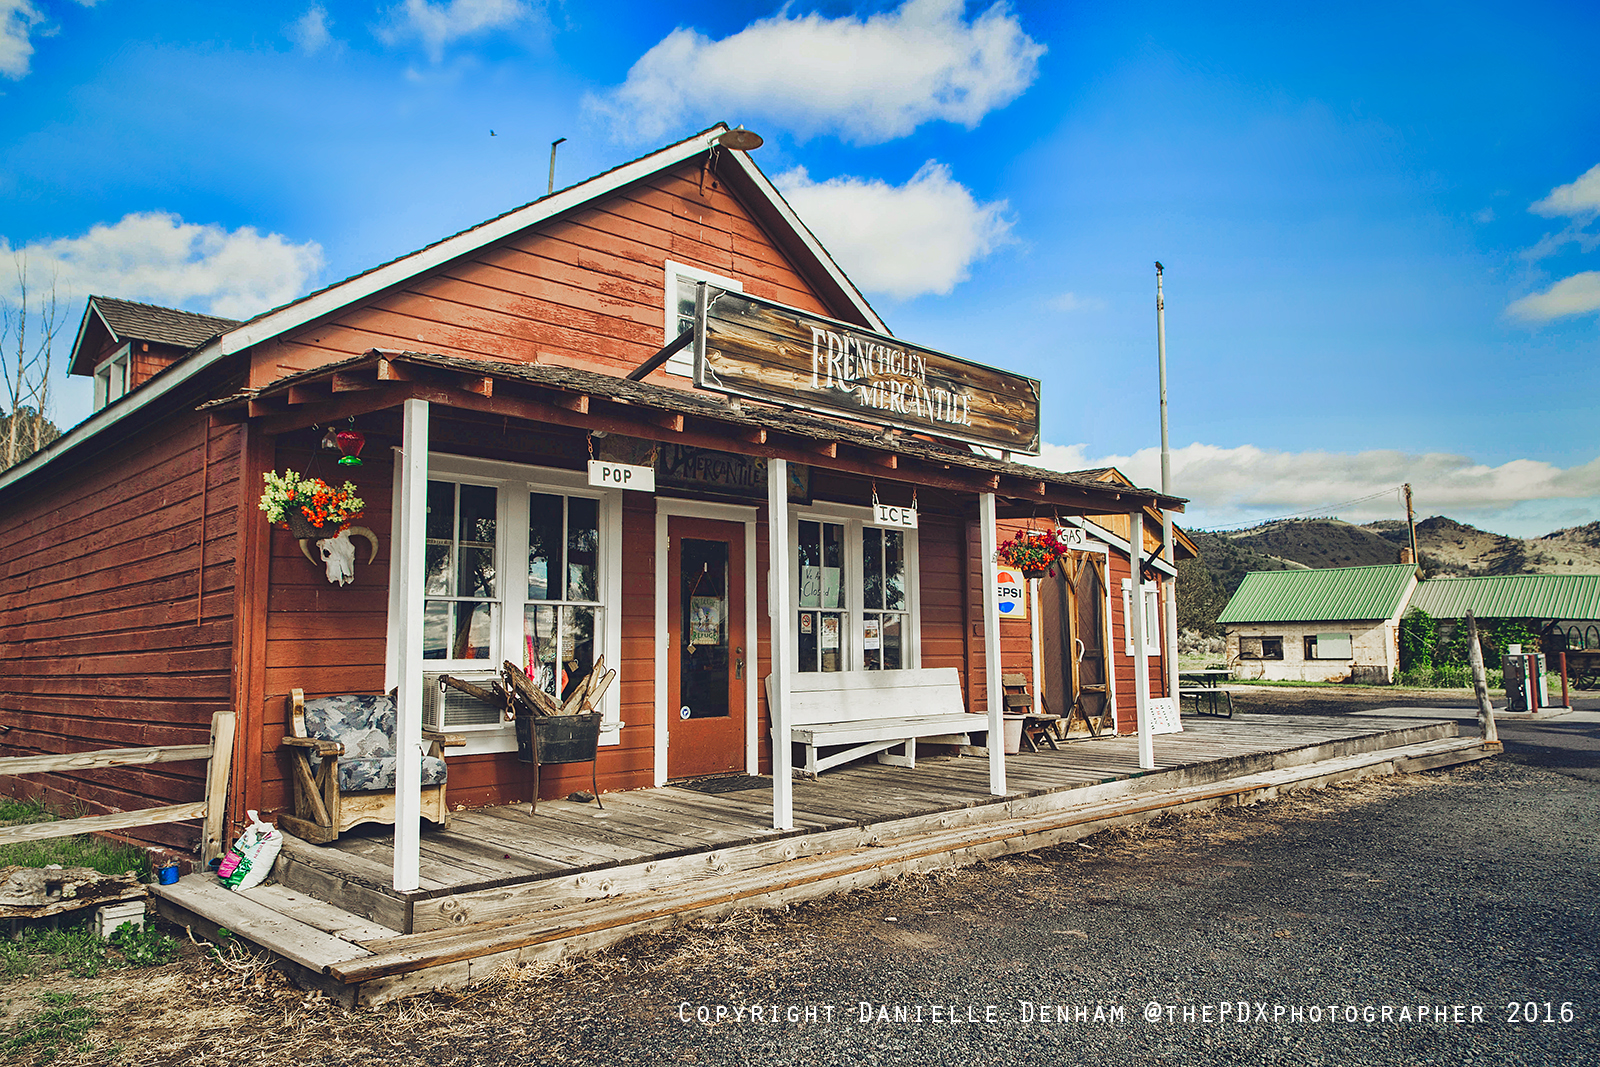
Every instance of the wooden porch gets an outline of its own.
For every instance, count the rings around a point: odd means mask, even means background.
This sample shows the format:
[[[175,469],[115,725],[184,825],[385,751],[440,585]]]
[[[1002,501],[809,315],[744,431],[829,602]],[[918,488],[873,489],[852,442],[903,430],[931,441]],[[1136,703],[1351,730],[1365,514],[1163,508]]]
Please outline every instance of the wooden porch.
[[[1478,738],[1460,738],[1455,722],[1377,716],[1360,718],[1256,715],[1237,720],[1185,719],[1185,733],[1158,737],[1156,771],[1138,770],[1136,737],[1106,738],[1006,758],[1008,795],[990,796],[987,759],[953,758],[923,760],[913,769],[862,763],[794,783],[795,829],[773,830],[771,787],[711,794],[680,786],[605,794],[604,806],[544,800],[533,815],[525,804],[453,813],[448,828],[423,831],[420,888],[409,893],[392,889],[393,833],[388,827],[349,832],[332,846],[313,846],[289,837],[274,872],[276,883],[233,895],[198,873],[156,891],[166,916],[207,934],[221,927],[276,954],[298,979],[351,1003],[373,1003],[422,989],[464,985],[508,964],[591,950],[638,933],[739,908],[768,906],[860,887],[902,874],[1036,848],[1178,810],[1249,802],[1281,791],[1349,778],[1450,765],[1491,755]]]

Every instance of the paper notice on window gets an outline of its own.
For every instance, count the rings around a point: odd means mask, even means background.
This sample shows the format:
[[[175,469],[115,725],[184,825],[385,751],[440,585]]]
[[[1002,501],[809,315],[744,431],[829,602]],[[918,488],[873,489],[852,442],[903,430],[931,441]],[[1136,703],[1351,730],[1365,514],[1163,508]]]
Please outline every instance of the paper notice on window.
[[[814,628],[813,622],[814,618],[813,613],[805,612],[800,615],[800,633],[804,635],[812,635]]]
[[[691,597],[690,612],[690,633],[689,644],[694,645],[715,645],[720,643],[721,633],[721,597]]]
[[[881,646],[880,635],[880,620],[875,617],[868,617],[863,624],[863,646],[865,650],[870,651],[878,650]]]
[[[838,616],[824,614],[821,618],[821,638],[820,645],[823,650],[837,650],[840,646],[840,620]]]
[[[842,569],[835,567],[823,567],[822,572],[822,607],[838,608],[843,606],[841,593],[842,581]]]
[[[803,607],[814,607],[821,606],[822,579],[821,568],[813,566],[801,566],[800,574],[799,604]]]

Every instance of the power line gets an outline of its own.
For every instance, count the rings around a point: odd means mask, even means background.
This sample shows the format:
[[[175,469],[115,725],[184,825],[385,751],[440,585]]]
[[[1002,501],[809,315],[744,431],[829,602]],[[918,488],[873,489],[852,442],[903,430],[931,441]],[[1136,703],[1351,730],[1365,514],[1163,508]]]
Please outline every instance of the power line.
[[[1362,497],[1302,512],[1204,528],[1191,527],[1192,532],[1221,532],[1227,530],[1242,529],[1285,520],[1316,517],[1320,514],[1337,510],[1348,506],[1377,498],[1393,492],[1403,491],[1404,485],[1396,485]]]

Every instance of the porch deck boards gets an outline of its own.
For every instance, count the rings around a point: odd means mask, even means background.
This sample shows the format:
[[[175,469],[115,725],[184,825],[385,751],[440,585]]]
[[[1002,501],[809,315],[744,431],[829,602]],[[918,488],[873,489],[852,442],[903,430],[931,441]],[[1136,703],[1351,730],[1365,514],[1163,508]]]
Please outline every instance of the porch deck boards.
[[[421,838],[421,885],[417,892],[394,895],[419,900],[826,831],[952,811],[1003,800],[990,795],[987,758],[978,757],[920,759],[914,769],[867,762],[826,772],[820,779],[794,781],[795,830],[773,830],[770,792],[759,789],[711,795],[675,786],[603,795],[604,807],[543,799],[533,815],[525,804],[452,813],[448,828],[428,828]],[[1158,771],[1298,748],[1416,726],[1416,719],[1252,715],[1231,720],[1185,718],[1183,733],[1157,736],[1155,748]],[[1141,776],[1134,736],[1065,743],[1061,749],[1006,757],[1008,796],[1014,799]],[[376,826],[348,833],[335,843],[314,849],[324,863],[341,868],[372,888],[383,892],[393,869],[392,832]]]

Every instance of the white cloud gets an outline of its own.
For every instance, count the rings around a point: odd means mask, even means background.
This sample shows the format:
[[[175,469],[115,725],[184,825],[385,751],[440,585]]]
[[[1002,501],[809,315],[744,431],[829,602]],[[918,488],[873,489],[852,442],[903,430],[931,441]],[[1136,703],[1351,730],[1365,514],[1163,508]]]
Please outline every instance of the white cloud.
[[[288,34],[298,50],[307,55],[314,55],[335,43],[329,28],[329,21],[326,9],[320,4],[315,4],[290,26]]]
[[[1329,514],[1328,507],[1342,504],[1331,514],[1352,522],[1405,516],[1395,486],[1411,482],[1420,515],[1447,514],[1463,521],[1494,516],[1535,501],[1578,500],[1600,497],[1600,459],[1566,470],[1542,461],[1514,460],[1493,467],[1462,456],[1442,453],[1416,454],[1385,450],[1350,453],[1272,451],[1249,445],[1229,449],[1196,443],[1171,452],[1173,493],[1191,500],[1183,523],[1205,528],[1294,515]],[[1077,470],[1115,466],[1140,486],[1160,487],[1159,448],[1147,448],[1130,455],[1091,456],[1085,445],[1045,445],[1039,463],[1052,469]]]
[[[862,289],[904,299],[927,293],[948,294],[957,283],[967,278],[971,265],[1007,241],[1011,223],[1004,216],[1007,202],[979,203],[969,190],[951,178],[948,166],[929,160],[905,185],[893,186],[881,180],[841,177],[817,183],[800,167],[776,177],[776,183],[801,217]]]
[[[1102,298],[1085,296],[1069,291],[1061,294],[1049,300],[1048,305],[1051,309],[1063,312],[1098,311],[1106,309],[1106,303]]]
[[[448,0],[440,4],[428,0],[406,0],[390,12],[394,25],[379,34],[390,44],[412,37],[419,39],[433,61],[438,62],[447,46],[461,39],[512,26],[530,17],[532,10],[521,0]]]
[[[18,81],[29,73],[34,48],[31,38],[36,29],[42,36],[52,36],[57,29],[49,25],[43,12],[30,0],[0,0],[0,75]],[[82,7],[93,7],[99,0],[75,0]]]
[[[1585,271],[1561,280],[1544,292],[1529,295],[1512,303],[1507,310],[1511,316],[1528,321],[1545,321],[1566,316],[1600,310],[1600,271]]]
[[[230,231],[219,226],[186,223],[174,214],[152,213],[129,214],[113,225],[97,224],[82,236],[43,241],[14,248],[0,236],[0,259],[9,262],[13,253],[26,257],[32,288],[38,293],[54,278],[58,300],[68,303],[84,300],[91,293],[144,301],[236,318],[246,318],[304,295],[323,266],[323,250],[315,241],[296,245],[280,234],[262,234],[250,226]],[[14,283],[14,274],[0,274],[0,295]]]
[[[1573,182],[1553,189],[1548,196],[1532,205],[1529,210],[1545,217],[1584,217],[1600,214],[1600,165],[1599,163]]]
[[[0,74],[15,81],[29,74],[31,58],[34,50],[31,35],[35,27],[44,21],[44,15],[28,0],[0,0]]]
[[[678,28],[639,58],[620,87],[586,101],[590,108],[610,118],[617,135],[630,140],[657,140],[692,119],[703,121],[732,114],[744,122],[760,119],[778,124],[802,137],[831,132],[856,143],[873,144],[908,135],[925,122],[943,120],[974,128],[986,114],[1011,102],[1034,81],[1045,47],[1029,38],[1005,4],[996,4],[969,22],[964,19],[964,0],[907,0],[898,9],[863,17],[789,16],[787,9],[718,41],[689,28]]]

